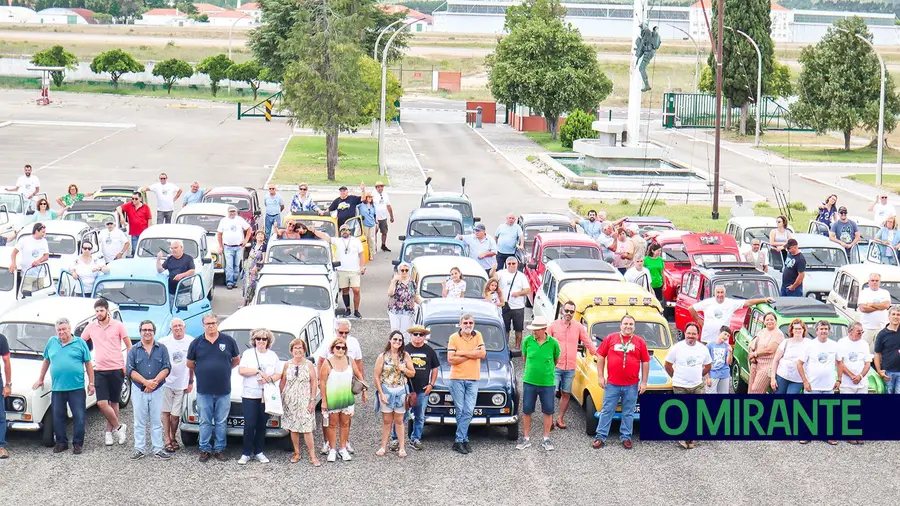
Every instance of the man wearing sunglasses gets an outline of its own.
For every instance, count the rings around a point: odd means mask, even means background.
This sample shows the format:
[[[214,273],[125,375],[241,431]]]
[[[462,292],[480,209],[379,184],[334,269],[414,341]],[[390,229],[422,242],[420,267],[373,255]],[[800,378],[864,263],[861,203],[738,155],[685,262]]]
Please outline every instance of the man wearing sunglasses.
[[[160,173],[158,182],[141,189],[142,193],[148,191],[155,194],[157,202],[157,224],[166,223],[171,223],[174,207],[174,203],[182,194],[182,190],[176,185],[168,181],[168,177],[166,173]]]
[[[301,183],[298,188],[298,193],[293,196],[290,205],[290,210],[291,214],[297,214],[313,212],[323,216],[325,213],[311,197],[308,192],[308,185],[304,183]]]
[[[894,206],[888,202],[888,194],[879,194],[875,199],[875,201],[869,206],[868,210],[874,213],[873,218],[878,224],[883,224],[888,217],[897,216],[896,210]]]
[[[596,347],[590,338],[584,325],[573,319],[576,309],[575,303],[568,301],[563,307],[561,318],[551,322],[548,328],[548,333],[558,341],[561,350],[559,359],[556,365],[556,388],[560,393],[559,410],[556,425],[560,430],[568,428],[564,421],[570,399],[575,372],[579,343],[583,344],[591,355],[595,355],[597,351]]]
[[[134,192],[131,198],[131,202],[126,203],[116,209],[120,216],[124,214],[127,218],[128,222],[128,233],[130,237],[131,245],[131,255],[135,256],[138,239],[142,232],[147,229],[152,218],[152,214],[148,206],[143,203],[141,193],[139,192]],[[120,225],[125,226],[124,219]]]
[[[482,335],[474,327],[476,323],[472,314],[463,314],[460,319],[459,331],[450,336],[447,345],[450,374],[449,389],[453,399],[457,427],[455,441],[452,448],[459,453],[464,455],[471,452],[468,435],[469,426],[473,417],[475,405],[477,398],[477,383],[480,379],[481,361],[487,356]]]
[[[412,389],[416,394],[416,404],[412,409],[413,423],[411,424],[410,445],[416,450],[423,450],[424,446],[421,442],[423,432],[425,411],[427,404],[427,399],[430,394],[437,379],[440,363],[436,353],[426,342],[426,337],[430,334],[429,330],[418,324],[407,329],[410,341],[405,347],[405,351],[410,355],[416,375],[410,380]]]
[[[829,234],[830,239],[844,247],[849,257],[852,249],[860,240],[860,232],[856,223],[848,218],[848,211],[845,206],[841,206],[838,211],[839,219],[832,224]]]

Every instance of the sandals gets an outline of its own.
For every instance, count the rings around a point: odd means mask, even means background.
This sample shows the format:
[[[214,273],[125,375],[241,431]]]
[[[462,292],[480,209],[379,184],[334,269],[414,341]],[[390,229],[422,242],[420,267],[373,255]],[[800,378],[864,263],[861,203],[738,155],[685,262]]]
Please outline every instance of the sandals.
[[[376,451],[376,456],[384,456],[386,452],[385,448],[383,446]]]
[[[314,457],[311,463],[314,467],[321,467],[321,463],[318,459]]]
[[[838,441],[834,440],[826,440],[827,444],[834,446],[838,445]]]
[[[849,440],[848,443],[852,445],[863,445],[864,443],[864,441],[858,440]]]
[[[400,449],[398,455],[400,457],[407,457],[407,452],[404,450],[406,449]]]
[[[300,455],[296,453],[295,453],[291,456],[290,461],[290,463],[295,464],[293,463],[298,463],[300,460]]]
[[[559,420],[558,419],[555,423],[555,426],[560,429],[563,430],[567,429],[569,427],[563,423]]]
[[[180,446],[175,442],[168,442],[164,447],[166,451],[171,453],[176,451],[180,449]]]

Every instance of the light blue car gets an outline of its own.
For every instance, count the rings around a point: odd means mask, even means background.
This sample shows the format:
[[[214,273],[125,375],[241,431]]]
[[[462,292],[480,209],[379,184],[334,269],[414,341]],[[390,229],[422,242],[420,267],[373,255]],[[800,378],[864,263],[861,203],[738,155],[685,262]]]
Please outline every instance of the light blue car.
[[[158,337],[167,335],[173,318],[181,318],[185,323],[185,333],[192,336],[203,335],[202,317],[211,311],[211,304],[206,295],[207,291],[199,273],[179,280],[174,295],[169,292],[167,273],[157,273],[155,258],[134,258],[117,260],[108,264],[109,272],[97,277],[91,294],[91,298],[104,298],[118,305],[129,336],[134,341],[140,340],[139,325],[142,320],[151,320],[156,324]],[[67,271],[62,271],[57,290],[60,296],[83,296],[82,280],[77,280]]]

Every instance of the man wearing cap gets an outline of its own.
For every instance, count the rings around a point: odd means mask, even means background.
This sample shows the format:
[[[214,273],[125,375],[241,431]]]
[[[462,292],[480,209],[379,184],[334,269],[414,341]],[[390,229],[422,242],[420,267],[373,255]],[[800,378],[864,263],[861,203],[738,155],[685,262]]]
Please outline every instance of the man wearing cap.
[[[464,235],[459,235],[456,237],[467,244],[469,248],[469,256],[477,261],[481,267],[485,269],[489,278],[496,267],[497,245],[494,239],[486,234],[486,227],[480,223],[474,226],[474,234]]]
[[[98,240],[100,244],[100,250],[106,263],[109,263],[116,259],[124,258],[128,250],[129,244],[128,238],[122,230],[116,226],[115,220],[108,217],[105,221],[105,228],[99,231],[98,236]]]
[[[298,189],[298,193],[293,196],[290,205],[290,210],[291,214],[297,214],[313,212],[323,216],[325,213],[312,198],[308,193],[308,185],[305,183],[300,183]]]
[[[531,446],[530,435],[532,416],[535,410],[537,399],[540,398],[541,408],[543,415],[543,433],[542,446],[545,451],[553,451],[554,447],[549,437],[552,425],[555,402],[555,377],[556,365],[561,353],[558,341],[547,334],[548,321],[543,316],[537,316],[527,328],[534,332],[522,342],[522,355],[524,364],[522,402],[523,410],[523,433],[516,446],[516,450],[523,450]]]
[[[860,234],[859,229],[856,223],[848,218],[848,211],[845,206],[841,206],[838,211],[839,219],[833,222],[829,235],[830,239],[844,247],[849,257],[852,249],[860,240]]]
[[[751,243],[751,247],[743,252],[743,257],[746,262],[754,264],[757,269],[763,272],[768,272],[768,255],[765,250],[761,250],[761,243],[759,239],[753,239]]]
[[[516,216],[512,213],[508,213],[505,222],[498,226],[495,233],[495,239],[498,251],[496,260],[499,267],[505,266],[506,258],[511,256],[515,256],[517,250],[524,250],[524,232],[521,227],[516,221]]]
[[[332,244],[336,246],[337,256],[340,266],[336,268],[339,287],[342,292],[342,296],[345,308],[345,315],[349,317],[351,313],[350,306],[350,291],[353,290],[354,306],[353,315],[357,318],[362,318],[359,311],[360,303],[360,295],[361,277],[366,271],[364,251],[360,240],[350,235],[350,228],[346,225],[340,225],[340,237],[334,238],[329,238]]]
[[[346,186],[339,187],[340,196],[333,201],[329,207],[329,212],[337,212],[337,218],[338,226],[341,226],[348,220],[354,217],[357,212],[357,207],[362,201],[362,196],[350,195]],[[360,191],[361,195],[365,193],[365,183],[360,183]]]
[[[895,216],[897,215],[895,207],[893,205],[888,203],[888,194],[878,194],[876,197],[874,202],[869,206],[868,210],[874,213],[873,218],[875,222],[881,225],[889,217]]]
[[[425,449],[421,442],[424,424],[425,409],[428,403],[427,399],[431,392],[437,379],[440,363],[436,353],[426,342],[426,338],[430,334],[429,330],[420,325],[416,325],[407,329],[410,341],[405,347],[405,351],[410,355],[416,375],[410,379],[412,391],[416,394],[416,403],[412,410],[413,423],[411,424],[410,445],[417,450]]]
[[[265,219],[264,224],[266,225],[264,229],[267,239],[271,233],[273,225],[281,226],[281,214],[285,207],[283,198],[278,194],[275,186],[270,184],[268,188],[268,194],[264,197]]]
[[[381,181],[376,181],[375,186],[376,192],[373,196],[376,210],[376,217],[379,231],[381,235],[381,250],[387,252],[391,251],[386,245],[388,230],[388,220],[394,224],[393,210],[388,195],[384,190],[384,183]],[[374,243],[369,248],[375,248]]]
[[[245,244],[249,242],[252,231],[250,225],[238,214],[236,206],[228,206],[228,216],[220,220],[217,230],[217,237],[220,249],[225,254],[225,264],[224,269],[227,290],[233,289],[240,278],[242,255]]]

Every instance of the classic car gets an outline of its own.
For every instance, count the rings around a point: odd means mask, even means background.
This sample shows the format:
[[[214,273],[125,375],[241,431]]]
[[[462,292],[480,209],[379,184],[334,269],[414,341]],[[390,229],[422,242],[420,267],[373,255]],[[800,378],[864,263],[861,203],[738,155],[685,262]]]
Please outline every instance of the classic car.
[[[541,233],[558,232],[577,232],[571,222],[571,218],[566,215],[561,213],[539,212],[531,212],[529,213],[524,213],[518,217],[517,223],[522,229],[524,233],[524,250],[516,250],[516,256],[518,261],[519,269],[524,271],[526,260],[526,255],[532,252],[534,240],[536,235]]]
[[[522,356],[520,351],[510,351],[503,323],[495,305],[484,300],[460,299],[431,299],[420,305],[415,316],[415,322],[430,330],[429,344],[437,353],[440,363],[439,373],[425,410],[425,425],[455,425],[455,410],[449,388],[450,366],[447,357],[447,346],[450,336],[459,330],[460,316],[467,313],[474,316],[476,330],[481,333],[485,344],[486,356],[481,362],[481,374],[476,386],[478,391],[471,425],[506,426],[506,439],[517,440],[519,432],[519,396],[516,370],[510,358]]]
[[[133,193],[141,190],[141,186],[117,185],[103,185],[88,198],[92,200],[111,201],[118,202],[119,205],[130,202]],[[142,196],[142,202],[148,204],[147,193],[144,191],[140,192]]]
[[[297,274],[266,274],[265,267],[258,278],[255,296],[250,304],[265,305],[277,305],[307,308],[317,311],[323,328],[328,336],[334,336],[337,293],[334,289],[331,281],[325,275]]]
[[[208,289],[207,297],[212,301],[214,290],[214,273],[213,256],[210,252],[205,228],[196,225],[174,224],[159,224],[148,227],[140,236],[138,240],[136,256],[140,258],[156,258],[160,252],[167,256],[171,254],[170,248],[172,240],[180,240],[184,246],[184,253],[190,255],[195,261],[195,272],[201,274],[204,286]]]
[[[54,442],[51,403],[52,378],[46,374],[43,387],[37,390],[31,388],[39,378],[44,348],[51,337],[56,336],[55,324],[58,319],[67,318],[71,323],[73,335],[79,337],[90,322],[95,319],[94,300],[80,297],[55,297],[52,304],[44,300],[28,302],[4,314],[0,320],[0,334],[5,335],[9,343],[11,364],[15,377],[10,396],[5,399],[7,410],[7,422],[9,430],[39,432],[44,446],[53,446]],[[126,407],[130,401],[131,393],[130,380],[123,383],[120,407]],[[122,320],[120,312],[115,304],[110,304],[109,312],[113,319]],[[86,395],[86,407],[90,408],[96,404],[96,395]],[[122,344],[122,354],[126,356],[126,346]],[[86,388],[89,377],[85,373]]]
[[[464,257],[468,255],[468,248],[465,243],[455,238],[447,237],[409,237],[401,244],[399,258],[392,261],[392,263],[395,267],[402,262],[411,262],[417,258],[425,256],[432,256],[436,255]]]
[[[602,260],[584,259],[560,259],[547,262],[540,289],[531,295],[534,315],[543,316],[552,320],[557,312],[557,298],[562,289],[570,284],[585,281],[624,281],[622,274],[612,265]]]
[[[26,224],[30,223],[34,211],[25,200],[22,194],[18,192],[0,191],[0,211],[5,209],[5,213],[0,212],[0,247],[14,240],[17,234]],[[46,198],[46,194],[41,193],[37,196]]]
[[[530,255],[527,260],[524,271],[529,283],[533,295],[540,289],[547,263],[553,260],[562,259],[583,259],[602,260],[602,255],[600,247],[597,242],[593,240],[585,234],[569,232],[539,233],[535,238]]]
[[[277,355],[281,365],[291,358],[289,347],[291,341],[298,338],[303,339],[306,344],[308,358],[311,350],[315,350],[324,339],[323,328],[316,311],[303,308],[269,305],[251,305],[240,308],[219,324],[219,331],[230,335],[235,339],[241,351],[250,347],[249,341],[250,333],[264,322],[266,327],[274,334],[274,342],[271,348]],[[200,424],[196,389],[185,395],[181,417],[180,433],[184,444],[192,446],[198,444]],[[244,420],[241,397],[243,377],[239,375],[238,368],[233,368],[231,379],[231,404],[227,419],[227,436],[238,437],[243,435]],[[281,428],[281,416],[269,415],[266,425],[266,438],[285,438],[289,435],[288,431]]]
[[[122,229],[127,231],[127,216],[117,211],[122,202],[111,200],[81,200],[73,203],[71,207],[65,210],[62,214],[61,219],[71,221],[80,221],[86,223],[93,229],[104,229],[106,220],[111,218],[115,223],[119,227],[124,220],[126,226]]]
[[[747,251],[751,246],[753,240],[758,240],[763,243],[768,243],[771,231],[776,229],[776,218],[772,217],[754,216],[730,217],[725,229],[725,233],[734,237],[741,251]],[[789,224],[788,228],[793,234],[794,230]]]
[[[849,321],[859,321],[858,301],[859,291],[868,286],[869,275],[875,272],[879,273],[881,277],[880,288],[888,291],[891,295],[891,304],[900,304],[900,267],[871,264],[848,264],[839,269],[834,279],[834,283],[826,298],[827,302],[833,305],[838,312]]]
[[[265,254],[263,266],[259,273],[274,274],[307,275],[325,275],[331,283],[332,291],[337,295],[338,288],[335,268],[340,266],[340,262],[335,262],[332,255],[333,251],[332,245],[324,241],[313,239],[282,239],[270,243]]]
[[[81,245],[86,242],[92,245],[92,257],[101,258],[103,253],[100,251],[97,230],[92,229],[87,223],[75,221],[57,220],[49,220],[42,222],[46,228],[44,237],[47,241],[49,249],[49,258],[47,262],[50,268],[51,275],[55,281],[59,278],[60,272],[65,269],[70,269],[81,250]],[[17,241],[23,237],[32,235],[32,227],[24,227],[18,234]]]
[[[320,216],[315,213],[305,213],[301,214],[290,214],[282,217],[283,229],[291,222],[304,224],[308,229],[322,232],[331,237],[335,238],[340,237],[336,217],[329,215]],[[355,237],[362,243],[364,260],[363,264],[368,263],[370,245],[364,231],[361,217],[358,216],[347,220],[344,224],[350,228],[351,236]],[[332,253],[333,257],[337,257],[337,246],[332,246]],[[377,247],[375,244],[370,247]]]
[[[16,307],[29,301],[44,298],[55,294],[56,288],[52,281],[49,265],[45,264],[25,270],[24,275],[16,268],[12,273],[9,269],[11,257],[12,246],[0,247],[0,316]],[[21,283],[17,283],[19,276],[23,276]]]
[[[825,300],[834,283],[837,270],[848,263],[847,251],[841,246],[827,238],[817,234],[794,234],[794,238],[798,241],[802,253],[806,261],[806,274],[803,280],[803,296],[811,297],[821,301]],[[784,258],[782,253],[774,249],[769,249],[769,267],[780,289],[781,284],[782,272],[784,268]]]
[[[670,308],[674,306],[684,273],[691,269],[692,263],[685,249],[682,237],[693,232],[681,231],[667,231],[658,233],[651,241],[661,246],[660,252],[664,262],[663,277],[663,290],[664,306]]]
[[[218,243],[217,232],[220,221],[227,216],[228,205],[221,203],[196,203],[181,208],[173,219],[174,224],[194,225],[202,227],[206,232],[208,249],[213,260],[214,272],[218,274],[224,274],[224,257]]]
[[[625,216],[621,223],[622,226],[633,225],[637,224],[640,236],[646,237],[649,232],[663,232],[677,229],[674,224],[669,218],[654,216]]]
[[[247,221],[254,233],[259,227],[259,219],[262,213],[257,194],[255,190],[249,187],[229,186],[215,187],[206,191],[203,196],[202,203],[218,203],[230,205],[234,205],[238,210],[238,214]]]
[[[426,179],[426,190],[422,197],[420,204],[420,208],[430,208],[453,209],[459,211],[463,221],[463,234],[471,234],[475,223],[481,221],[480,217],[474,216],[471,201],[465,191],[465,184],[466,178],[462,178],[460,192],[444,191],[439,192],[433,191],[430,185],[431,178]]]
[[[477,261],[469,257],[453,257],[437,255],[419,257],[412,262],[411,279],[415,281],[419,296],[424,299],[441,298],[445,280],[450,276],[450,270],[454,267],[459,269],[466,284],[465,298],[482,299],[484,287],[488,280],[487,274]]]
[[[463,234],[464,230],[463,217],[459,211],[449,208],[419,208],[413,210],[409,215],[406,234],[399,236],[400,241],[405,241],[407,237],[456,237]]]

